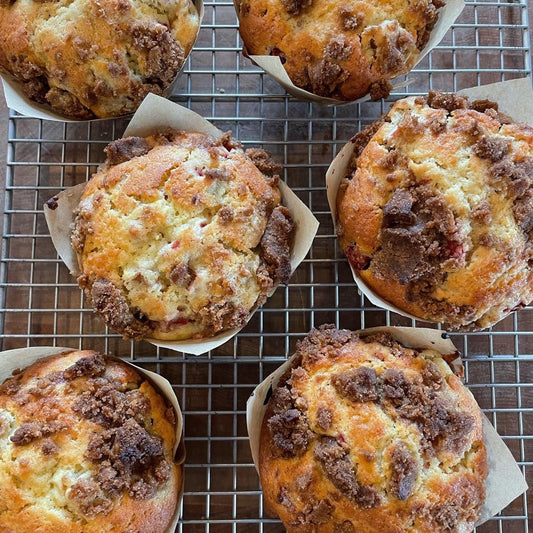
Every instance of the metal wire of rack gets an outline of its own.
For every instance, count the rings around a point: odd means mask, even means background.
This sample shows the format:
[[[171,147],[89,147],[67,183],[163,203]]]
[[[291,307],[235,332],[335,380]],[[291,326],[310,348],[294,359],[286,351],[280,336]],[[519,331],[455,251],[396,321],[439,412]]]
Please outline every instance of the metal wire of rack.
[[[278,85],[242,56],[233,3],[219,0],[206,2],[203,25],[195,47],[180,78],[173,99],[206,117],[221,129],[230,130],[245,145],[266,147],[284,165],[286,182],[311,208],[321,225],[310,254],[295,273],[287,287],[280,287],[238,336],[214,351],[199,357],[159,349],[145,342],[126,341],[104,327],[84,302],[83,295],[56,254],[49,237],[42,210],[43,202],[64,188],[87,180],[103,159],[103,148],[109,141],[120,136],[128,120],[67,123],[46,121],[10,114],[0,270],[0,337],[3,349],[43,345],[53,345],[95,349],[124,357],[166,376],[174,386],[184,412],[187,454],[185,492],[178,532],[283,532],[281,522],[264,516],[260,486],[249,451],[245,421],[245,402],[255,386],[294,351],[295,343],[313,327],[327,322],[351,329],[387,324],[428,326],[379,309],[358,294],[346,262],[337,245],[326,200],[324,176],[331,159],[351,136],[384,113],[390,102],[371,102],[329,108],[301,102],[286,95]],[[409,75],[410,85],[389,99],[434,89],[453,90],[531,75],[529,32],[526,0],[514,2],[496,1],[467,2],[465,10],[439,46]],[[452,336],[465,360],[466,382],[516,458],[530,484],[533,476],[533,307],[526,307],[488,331]],[[533,503],[525,494],[477,531],[519,533],[528,531],[528,510]]]

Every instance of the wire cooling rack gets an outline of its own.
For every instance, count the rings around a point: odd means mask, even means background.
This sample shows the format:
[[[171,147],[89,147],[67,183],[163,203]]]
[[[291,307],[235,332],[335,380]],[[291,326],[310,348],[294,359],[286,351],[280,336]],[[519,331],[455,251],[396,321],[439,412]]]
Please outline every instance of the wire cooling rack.
[[[207,2],[200,36],[180,78],[174,99],[209,119],[220,129],[229,130],[247,146],[263,146],[284,164],[286,182],[314,212],[321,225],[311,251],[286,287],[280,287],[237,337],[208,354],[196,357],[160,349],[144,342],[130,342],[107,330],[85,304],[83,295],[56,254],[49,237],[42,210],[43,202],[64,188],[87,180],[104,158],[103,147],[123,132],[128,120],[72,123],[51,122],[14,115],[10,116],[0,272],[0,330],[3,349],[43,345],[53,345],[95,349],[127,358],[167,377],[174,386],[184,412],[187,453],[185,492],[178,532],[282,532],[282,524],[264,515],[260,487],[251,459],[245,424],[245,403],[253,388],[294,351],[295,343],[313,327],[326,322],[353,329],[385,324],[426,326],[375,307],[359,295],[335,237],[326,200],[324,176],[329,163],[345,142],[365,125],[378,118],[391,102],[368,103],[327,108],[296,101],[242,56],[234,9],[230,1]],[[520,2],[468,1],[465,10],[443,41],[409,76],[411,84],[389,100],[408,94],[422,94],[433,88],[447,91],[526,76],[531,73],[526,0]],[[531,485],[533,468],[533,312],[532,306],[508,317],[490,331],[452,336],[465,359],[467,384],[508,445]],[[477,531],[519,533],[528,531],[528,509],[533,503],[523,496]]]

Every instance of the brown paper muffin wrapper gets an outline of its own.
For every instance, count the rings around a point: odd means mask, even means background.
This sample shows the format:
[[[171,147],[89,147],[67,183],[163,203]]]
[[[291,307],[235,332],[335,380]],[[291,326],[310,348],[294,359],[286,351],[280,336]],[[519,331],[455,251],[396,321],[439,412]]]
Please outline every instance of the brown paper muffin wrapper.
[[[353,101],[347,101],[331,98],[319,96],[294,85],[288,75],[279,57],[266,55],[249,55],[246,50],[246,46],[243,46],[243,54],[273,78],[290,94],[302,100],[314,102],[325,106],[344,105],[352,103],[358,103],[370,100],[370,96],[368,95]],[[430,35],[430,39],[426,45],[421,51],[418,59],[413,68],[438,44],[463,10],[465,5],[463,0],[448,0],[445,6],[440,9],[438,20]],[[409,85],[410,81],[407,79],[406,81],[393,83],[392,89],[395,90]],[[234,5],[238,17],[241,0],[234,0]]]
[[[188,131],[197,131],[217,137],[223,133],[210,123],[195,113],[159,96],[150,94],[145,99],[135,114],[123,136],[145,136],[170,128]],[[70,237],[74,220],[74,211],[77,207],[86,184],[83,183],[63,191],[54,198],[58,208],[52,209],[46,203],[44,207],[44,212],[52,240],[59,255],[74,276],[79,274],[77,258],[71,244]],[[279,185],[283,204],[288,208],[296,224],[296,228],[290,258],[292,273],[307,255],[317,231],[319,223],[307,207],[281,179]],[[152,339],[144,339],[156,346],[198,355],[218,347],[237,334],[243,328],[235,328],[210,338],[175,341],[163,341]],[[275,287],[268,295],[273,294]]]
[[[3,86],[6,103],[8,107],[23,115],[47,120],[67,122],[77,122],[86,121],[86,119],[79,119],[68,117],[54,111],[49,105],[37,103],[26,96],[21,87],[20,83],[13,75],[0,68],[0,80]],[[204,12],[203,0],[192,0],[198,12],[199,21],[198,30],[195,39],[197,39],[203,18]],[[168,97],[172,94],[177,80],[184,66],[188,55],[183,60],[182,66],[169,86],[163,93]],[[90,121],[115,119],[121,117],[117,116],[115,117],[99,118],[91,119]]]
[[[520,469],[509,450],[488,419],[484,415],[483,425],[489,470],[488,477],[486,481],[486,499],[481,511],[480,519],[476,525],[480,525],[501,511],[515,499],[527,490],[528,486]],[[439,330],[424,328],[392,327],[385,326],[359,330],[367,334],[382,332],[387,332],[403,344],[409,347],[435,350],[443,355],[443,359],[447,360],[455,374],[462,365],[457,349],[449,338],[443,338],[443,332]],[[263,420],[272,391],[277,385],[282,375],[293,366],[294,355],[283,364],[263,381],[252,393],[247,402],[247,425],[253,461],[257,471],[259,472],[258,464],[261,428]]]
[[[470,101],[478,99],[489,99],[498,103],[500,111],[511,116],[514,120],[524,122],[533,125],[533,90],[531,84],[531,79],[527,77],[458,91],[457,94],[468,97]],[[341,150],[332,162],[327,171],[326,178],[327,197],[334,225],[336,225],[336,200],[338,189],[347,172],[347,168],[353,153],[354,146],[353,142],[348,142]],[[374,292],[349,264],[355,281],[359,290],[370,302],[379,307],[412,319],[434,322],[425,318],[414,316],[391,304],[381,296]]]
[[[0,384],[12,375],[15,370],[26,368],[38,360],[42,358],[66,352],[77,350],[76,348],[58,347],[30,347],[28,348],[17,349],[0,352]],[[127,361],[121,360],[120,361],[136,369],[139,374],[151,381],[167,401],[174,409],[176,417],[176,443],[174,447],[174,461],[176,465],[182,465],[185,461],[185,449],[183,441],[183,422],[182,413],[176,396],[170,383],[164,378],[159,375],[132,364]],[[183,497],[184,487],[182,480],[182,485],[178,497],[175,513],[168,529],[166,533],[174,533],[177,524],[179,519],[181,503]],[[120,359],[111,357],[113,359]]]

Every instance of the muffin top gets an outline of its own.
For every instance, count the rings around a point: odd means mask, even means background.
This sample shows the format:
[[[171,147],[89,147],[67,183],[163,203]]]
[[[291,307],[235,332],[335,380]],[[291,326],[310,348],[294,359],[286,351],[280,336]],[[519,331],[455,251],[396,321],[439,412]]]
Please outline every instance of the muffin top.
[[[354,270],[380,296],[404,311],[424,319],[443,322],[448,329],[472,330],[490,327],[511,312],[528,304],[533,298],[533,127],[516,123],[497,111],[497,104],[487,101],[471,102],[457,95],[431,92],[428,97],[412,97],[396,102],[384,120],[369,127],[354,137],[353,163],[337,194],[337,230],[341,244]]]
[[[208,337],[225,330],[243,326],[254,308],[265,300],[270,290],[281,282],[286,283],[291,273],[290,252],[294,225],[289,211],[280,204],[280,193],[277,185],[280,169],[263,150],[253,149],[244,152],[238,143],[227,134],[218,139],[201,133],[172,131],[145,138],[132,137],[113,142],[107,147],[107,163],[88,183],[79,205],[72,238],[78,257],[81,273],[78,280],[107,324],[124,335],[133,338],[179,339]]]
[[[165,533],[176,511],[178,494],[182,483],[182,467],[173,463],[173,450],[176,440],[174,411],[148,381],[140,376],[134,368],[119,361],[106,358],[94,351],[72,351],[40,360],[6,380],[0,387],[0,530],[12,533],[52,532],[63,533]]]
[[[83,119],[113,117],[133,112],[148,93],[162,94],[178,73],[195,40],[199,26],[199,14],[191,0],[148,1],[142,0],[44,0],[0,0],[0,65],[19,81],[25,94],[34,101],[49,104],[53,110],[68,117]]]
[[[369,93],[373,100],[388,96],[391,87],[389,80],[409,71],[417,61],[420,52],[428,42],[430,33],[437,20],[439,8],[445,4],[442,0],[419,0],[412,2],[405,0],[386,1],[380,0],[322,0],[265,0],[261,2],[250,0],[240,0],[238,5],[239,29],[247,53],[254,55],[278,55],[294,85],[317,95],[350,101],[357,99]]]
[[[487,463],[482,424],[482,414],[473,397],[452,372],[440,354],[431,350],[407,348],[386,333],[366,335],[323,325],[319,330],[314,330],[298,345],[293,368],[281,379],[271,396],[262,425],[259,458],[260,476],[267,508],[279,515],[289,532],[354,533],[397,533],[472,532],[485,498],[484,482],[487,476]]]

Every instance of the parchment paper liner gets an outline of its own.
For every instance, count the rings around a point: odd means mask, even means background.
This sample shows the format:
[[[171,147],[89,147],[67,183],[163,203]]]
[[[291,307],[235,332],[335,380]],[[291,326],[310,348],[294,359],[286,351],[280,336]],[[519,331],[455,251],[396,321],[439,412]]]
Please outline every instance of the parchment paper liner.
[[[135,114],[124,134],[125,137],[130,135],[145,136],[170,128],[198,131],[218,137],[223,133],[197,114],[164,98],[151,94],[145,99]],[[57,208],[52,210],[45,203],[44,212],[52,240],[59,255],[74,276],[79,273],[76,255],[71,245],[70,237],[74,216],[73,212],[77,206],[86,184],[84,183],[65,190],[57,195]],[[296,229],[291,252],[291,267],[292,273],[308,253],[317,230],[319,223],[307,207],[281,179],[279,185],[282,197],[282,203],[289,209],[296,224]],[[199,355],[219,346],[237,334],[243,328],[233,328],[211,338],[176,341],[162,341],[154,339],[145,339],[154,345],[178,351]],[[275,291],[275,287],[270,291],[269,296]]]
[[[281,62],[280,58],[276,56],[262,55],[251,55],[247,53],[245,45],[243,48],[243,54],[273,78],[290,94],[302,100],[309,101],[328,106],[339,105],[343,105],[368,101],[371,97],[368,95],[353,101],[348,101],[319,96],[315,94],[300,88],[293,84]],[[421,50],[417,61],[413,66],[413,68],[438,44],[463,10],[465,5],[463,0],[448,0],[446,4],[439,11],[439,17],[435,26],[431,32],[429,40],[425,47]],[[407,80],[406,81],[393,83],[393,90],[407,86],[411,81]],[[234,0],[234,5],[238,17],[241,0]]]
[[[76,122],[87,121],[87,119],[78,119],[65,116],[55,111],[47,104],[41,104],[34,101],[27,97],[23,91],[20,83],[13,75],[0,68],[0,80],[3,86],[6,103],[8,107],[23,115],[47,120],[67,122]],[[192,0],[198,12],[199,23],[198,28],[190,53],[198,36],[203,18],[204,12],[203,0]],[[186,62],[188,54],[184,59],[181,67],[177,73],[174,79],[164,92],[167,97],[173,94],[177,80]],[[116,119],[125,116],[131,115],[132,113],[113,117],[89,119],[90,121]]]
[[[515,119],[533,125],[533,91],[530,78],[528,77],[458,91],[457,93],[469,97],[470,101],[478,99],[489,99],[498,103],[500,111],[509,115]],[[327,171],[326,176],[327,197],[334,225],[336,225],[336,202],[337,192],[353,153],[354,143],[348,142],[341,150],[332,162]],[[436,322],[426,318],[414,316],[395,306],[373,291],[349,264],[353,276],[358,288],[370,302],[379,307],[406,317],[432,323]]]
[[[483,424],[489,469],[489,473],[486,483],[486,499],[477,525],[481,524],[498,513],[529,488],[521,471],[509,450],[488,419],[484,415]],[[439,330],[424,328],[392,327],[384,326],[359,330],[363,333],[368,334],[379,332],[387,332],[403,344],[409,347],[428,349],[432,349],[442,354],[445,360],[451,359],[454,372],[462,364],[456,348],[450,339],[442,337],[443,332]],[[253,461],[257,471],[259,472],[258,463],[261,426],[271,393],[271,389],[275,388],[280,378],[292,365],[294,355],[266,378],[252,393],[247,402],[247,425]]]
[[[39,359],[65,352],[77,351],[77,348],[57,347],[31,347],[27,348],[17,349],[0,352],[0,384],[12,375],[13,371],[26,368]],[[183,424],[182,413],[176,396],[169,382],[164,378],[159,375],[132,364],[127,361],[121,360],[124,363],[136,369],[141,376],[146,378],[154,384],[158,390],[173,407],[176,415],[176,442],[173,451],[175,464],[179,465],[183,465],[185,458],[185,448],[183,442]],[[183,481],[184,479],[182,471],[182,484],[178,496],[175,512],[169,527],[166,533],[174,533],[180,514],[180,510],[184,489]],[[115,357],[105,356],[112,359],[119,360]]]

